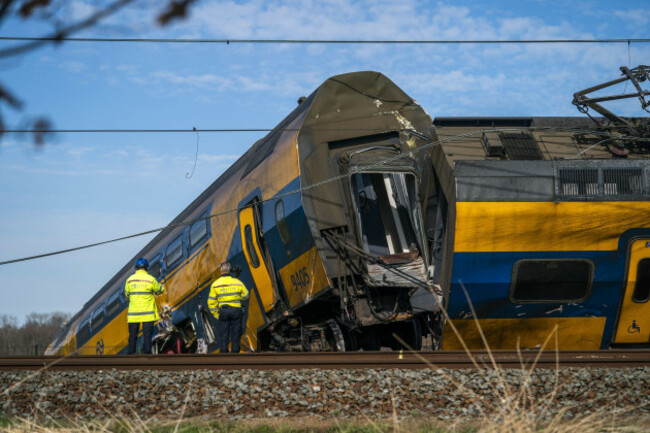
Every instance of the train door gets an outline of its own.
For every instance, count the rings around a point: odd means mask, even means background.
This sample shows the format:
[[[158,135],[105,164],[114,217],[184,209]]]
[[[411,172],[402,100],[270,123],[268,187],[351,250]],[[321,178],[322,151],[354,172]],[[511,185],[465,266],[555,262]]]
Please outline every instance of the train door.
[[[265,312],[270,311],[276,304],[278,297],[272,274],[272,267],[263,251],[260,240],[262,231],[261,228],[261,222],[256,211],[258,206],[255,202],[250,205],[242,209],[239,214],[239,223],[243,250],[256,286],[263,307]]]
[[[650,238],[633,240],[630,246],[627,279],[622,300],[614,344],[639,344],[650,343]]]

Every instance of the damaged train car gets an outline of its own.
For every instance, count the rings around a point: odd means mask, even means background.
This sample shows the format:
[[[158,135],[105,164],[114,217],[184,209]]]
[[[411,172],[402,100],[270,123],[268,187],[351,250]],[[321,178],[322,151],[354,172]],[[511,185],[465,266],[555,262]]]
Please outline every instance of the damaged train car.
[[[153,342],[157,353],[215,352],[217,326],[206,307],[210,285],[219,275],[219,263],[227,261],[241,270],[239,277],[252,292],[246,308],[242,347],[247,351],[338,351],[402,346],[420,348],[423,328],[436,321],[440,299],[429,277],[430,258],[425,223],[427,216],[423,201],[434,184],[429,153],[420,150],[431,141],[432,121],[423,109],[384,75],[374,72],[358,72],[331,77],[308,97],[271,132],[255,144],[135,257],[145,257],[152,265],[148,271],[166,285],[166,291],[160,302],[161,319]],[[133,272],[134,257],[61,329],[47,354],[125,354],[127,345],[126,306],[122,293],[126,278]]]
[[[544,347],[565,350],[650,347],[650,117],[623,118],[602,107],[600,102],[629,98],[638,98],[644,111],[649,108],[650,92],[640,86],[649,82],[650,67],[641,66],[635,69],[621,68],[621,78],[575,93],[574,102],[583,113],[593,111],[605,117],[521,118],[436,118],[432,155],[436,184],[428,200],[428,225],[433,241],[434,280],[442,287],[448,319],[444,327],[442,349],[503,349]],[[587,97],[593,92],[629,80],[633,94]]]
[[[239,278],[252,290],[246,309],[242,347],[247,351],[321,351],[376,350],[383,347],[446,350],[555,348],[569,350],[650,346],[650,119],[618,117],[599,103],[636,96],[647,112],[650,92],[641,88],[650,81],[648,66],[633,69],[621,68],[623,77],[575,94],[574,103],[588,115],[590,109],[605,117],[432,118],[411,98],[379,72],[358,72],[331,77],[297,106],[272,132],[260,140],[132,259],[64,326],[48,349],[47,354],[125,354],[127,343],[126,306],[121,292],[137,257],[146,257],[152,265],[149,271],[166,285],[154,346],[159,353],[215,352],[217,327],[206,306],[210,284],[219,276],[219,264],[225,260],[242,269]],[[629,80],[637,91],[627,95],[588,97],[589,93]]]

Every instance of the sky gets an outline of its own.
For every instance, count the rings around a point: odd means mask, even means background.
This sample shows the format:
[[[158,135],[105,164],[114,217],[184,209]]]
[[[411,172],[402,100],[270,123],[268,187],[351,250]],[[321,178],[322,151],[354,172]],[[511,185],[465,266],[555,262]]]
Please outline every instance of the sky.
[[[0,84],[24,102],[22,110],[0,107],[7,128],[18,129],[37,116],[48,116],[56,129],[196,129],[273,128],[295,107],[298,97],[308,95],[331,75],[372,69],[385,74],[425,108],[432,117],[467,116],[582,116],[571,103],[573,92],[619,77],[621,66],[650,65],[650,44],[492,44],[488,45],[346,44],[159,44],[66,42],[0,60]],[[85,245],[165,226],[256,141],[265,133],[189,133],[57,133],[38,148],[27,135],[5,134],[0,140],[0,262]],[[378,40],[484,40],[650,38],[650,11],[645,0],[616,1],[578,0],[432,1],[410,0],[198,1],[185,19],[161,28],[155,21],[164,2],[140,0],[75,37]],[[154,236],[150,235],[66,254],[0,266],[0,313],[23,319],[28,313],[75,312]],[[44,21],[10,18],[0,23],[0,36],[44,36],[52,27]],[[105,1],[54,1],[61,5],[57,15],[63,22],[83,18]],[[637,100],[608,105],[621,115],[644,116]],[[0,41],[0,50],[16,42]]]

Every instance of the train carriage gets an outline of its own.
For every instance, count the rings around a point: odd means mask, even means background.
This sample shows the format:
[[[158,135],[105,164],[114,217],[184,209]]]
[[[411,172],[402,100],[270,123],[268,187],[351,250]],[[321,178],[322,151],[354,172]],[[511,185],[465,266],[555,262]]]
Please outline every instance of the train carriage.
[[[216,326],[205,305],[210,285],[219,275],[219,264],[226,260],[242,270],[239,277],[252,291],[245,308],[243,346],[247,351],[272,350],[351,350],[361,347],[377,349],[383,344],[399,344],[390,336],[394,333],[417,348],[421,342],[419,322],[410,298],[415,294],[429,305],[437,304],[434,289],[427,284],[428,252],[422,198],[427,196],[431,166],[427,153],[417,150],[430,141],[431,119],[422,108],[387,78],[373,71],[333,76],[308,97],[271,132],[253,146],[137,255],[152,262],[150,273],[165,283],[167,290],[158,303],[162,316],[154,346],[158,352],[175,353],[216,350]],[[133,259],[105,285],[61,331],[46,353],[124,354],[127,340],[126,307],[120,294],[133,265]]]
[[[590,350],[614,347],[647,347],[650,341],[650,173],[648,137],[626,139],[618,127],[599,127],[587,118],[436,118],[434,122],[437,139],[442,143],[432,151],[441,199],[447,211],[440,225],[439,249],[434,259],[441,264],[438,280],[444,288],[449,318],[442,343],[442,349],[497,349],[558,348],[562,350]],[[619,149],[632,149],[623,159]]]

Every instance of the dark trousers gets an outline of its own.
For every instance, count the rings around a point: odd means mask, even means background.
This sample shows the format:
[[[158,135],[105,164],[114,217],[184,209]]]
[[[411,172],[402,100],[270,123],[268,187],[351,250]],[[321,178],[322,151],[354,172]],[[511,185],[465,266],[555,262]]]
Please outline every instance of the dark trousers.
[[[153,320],[149,322],[142,322],[143,338],[143,354],[151,354],[152,350],[152,339],[154,324]],[[136,354],[136,344],[138,332],[140,327],[140,323],[128,323],[129,336],[128,345],[128,354]]]
[[[232,344],[232,353],[239,353],[240,349],[240,341],[242,333],[242,313],[243,309],[238,307],[224,306],[219,309],[219,331],[220,353],[229,353],[228,344],[230,341]]]

